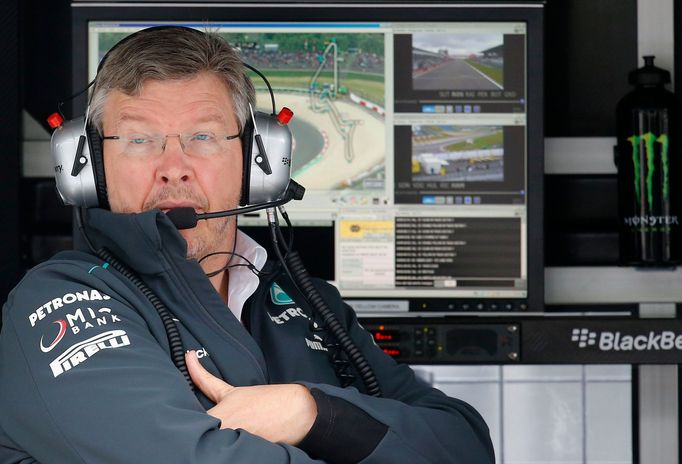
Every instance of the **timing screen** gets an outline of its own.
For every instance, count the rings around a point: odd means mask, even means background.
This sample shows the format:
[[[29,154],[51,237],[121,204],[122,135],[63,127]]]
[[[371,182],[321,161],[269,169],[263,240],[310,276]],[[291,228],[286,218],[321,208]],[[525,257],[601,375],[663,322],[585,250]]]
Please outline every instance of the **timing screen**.
[[[243,60],[263,72],[273,87],[278,109],[286,105],[295,113],[290,125],[293,135],[292,177],[306,188],[305,200],[286,205],[295,226],[318,225],[334,227],[334,281],[346,298],[474,297],[527,298],[526,251],[527,178],[526,24],[521,22],[378,23],[174,23],[218,33],[241,53]],[[92,22],[89,26],[89,78],[94,77],[99,61],[115,43],[137,30],[162,23]],[[270,97],[262,80],[253,74],[259,109],[270,112]],[[239,217],[242,225],[265,225],[264,212]]]

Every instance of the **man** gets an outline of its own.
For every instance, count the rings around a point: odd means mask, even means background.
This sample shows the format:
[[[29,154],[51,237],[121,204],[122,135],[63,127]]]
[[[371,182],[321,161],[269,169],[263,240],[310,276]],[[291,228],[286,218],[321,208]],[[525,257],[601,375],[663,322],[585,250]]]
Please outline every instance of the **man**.
[[[135,284],[93,254],[88,247],[58,255],[30,271],[11,294],[4,309],[0,349],[0,462],[64,463],[311,463],[490,463],[494,460],[487,426],[473,408],[426,385],[406,366],[399,366],[376,347],[332,286],[316,280],[317,288],[374,369],[384,398],[366,396],[357,380],[353,388],[342,388],[325,349],[313,350],[303,340],[313,338],[307,317],[311,310],[277,263],[266,262],[265,251],[236,228],[236,219],[226,218],[201,221],[195,228],[178,232],[164,212],[176,207],[191,207],[200,212],[225,210],[238,206],[243,168],[239,133],[244,129],[255,94],[237,54],[219,37],[181,28],[162,28],[135,35],[112,50],[99,71],[90,109],[93,124],[103,137],[103,159],[109,208],[85,209],[83,233],[94,249],[107,248],[137,274],[174,315],[187,355],[187,367],[197,390],[193,391],[169,357],[169,341],[158,313]],[[259,275],[240,265],[248,259]]]

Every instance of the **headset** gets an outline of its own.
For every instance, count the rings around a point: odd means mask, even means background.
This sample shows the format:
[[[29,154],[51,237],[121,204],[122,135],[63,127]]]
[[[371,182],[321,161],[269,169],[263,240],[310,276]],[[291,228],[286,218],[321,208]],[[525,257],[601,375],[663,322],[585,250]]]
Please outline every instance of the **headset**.
[[[291,224],[282,206],[289,201],[302,199],[305,189],[290,178],[291,168],[292,134],[287,124],[294,114],[286,106],[276,115],[274,94],[268,80],[260,71],[244,63],[246,67],[258,74],[267,85],[272,101],[272,114],[256,111],[249,105],[250,114],[240,135],[243,152],[243,164],[242,189],[239,208],[229,210],[197,214],[193,208],[176,208],[166,213],[178,229],[193,228],[198,220],[229,216],[266,209],[274,249],[283,268],[314,311],[313,316],[322,320],[319,326],[310,317],[310,327],[313,332],[328,333],[323,340],[330,354],[330,359],[339,379],[344,387],[353,383],[355,376],[350,369],[351,363],[364,384],[368,394],[381,397],[381,390],[372,368],[315,287],[297,252],[291,249],[291,245],[281,244],[287,253],[282,255],[278,239],[282,235],[278,225],[275,207],[279,207],[291,231]],[[82,209],[92,207],[109,208],[103,158],[102,140],[96,128],[91,125],[88,117],[90,110],[90,101],[84,116],[64,122],[57,112],[48,118],[48,123],[55,129],[51,141],[51,154],[53,158],[57,190],[64,204],[79,207],[76,218],[85,240],[94,253],[131,281],[148,299],[157,311],[165,327],[171,349],[171,358],[191,386],[193,385],[185,364],[183,343],[173,316],[163,303],[134,272],[105,248],[95,249],[84,230],[82,223]],[[178,29],[182,26],[158,26],[141,30],[123,39],[104,56],[97,69],[99,73],[111,52],[134,36],[147,35],[162,29]],[[198,34],[204,34],[196,29],[183,28]],[[89,86],[97,82],[97,76]]]
[[[250,114],[240,135],[243,154],[243,169],[240,208],[212,213],[212,217],[233,215],[280,205],[290,200],[302,198],[304,189],[291,179],[292,134],[287,124],[294,114],[286,106],[276,115],[273,94],[269,82],[258,70],[244,63],[244,66],[252,70],[265,80],[272,99],[272,114],[253,110],[249,104]],[[109,209],[106,181],[104,169],[102,140],[97,129],[91,125],[89,120],[90,100],[85,115],[65,122],[55,113],[47,119],[54,130],[51,140],[51,150],[58,194],[64,204],[80,207],[97,207]],[[178,26],[156,26],[139,31],[118,42],[102,59],[97,70],[98,74],[112,52],[133,37],[148,35],[164,29],[182,29],[204,35],[200,30]],[[190,217],[189,223],[176,224],[181,228],[193,227]],[[195,215],[194,226],[197,219],[207,219],[201,215]],[[97,85],[97,76],[91,84]]]

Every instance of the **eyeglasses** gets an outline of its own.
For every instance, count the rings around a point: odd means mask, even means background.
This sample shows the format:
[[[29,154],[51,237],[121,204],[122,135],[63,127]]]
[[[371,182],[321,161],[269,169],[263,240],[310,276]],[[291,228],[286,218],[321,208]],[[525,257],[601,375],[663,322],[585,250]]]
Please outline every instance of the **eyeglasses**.
[[[151,157],[160,155],[165,151],[168,137],[178,137],[182,150],[186,155],[198,157],[213,157],[223,153],[222,142],[232,140],[238,138],[241,134],[218,136],[212,132],[204,131],[188,134],[151,135],[136,133],[104,136],[102,139],[116,141],[123,145],[122,153],[130,156],[141,157]]]

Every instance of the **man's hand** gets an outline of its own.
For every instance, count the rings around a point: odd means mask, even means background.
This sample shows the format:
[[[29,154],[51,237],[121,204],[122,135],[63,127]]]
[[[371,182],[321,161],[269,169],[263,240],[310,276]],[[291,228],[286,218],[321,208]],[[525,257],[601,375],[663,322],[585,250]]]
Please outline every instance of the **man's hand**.
[[[193,350],[186,354],[186,363],[191,377],[196,386],[217,405],[206,412],[221,421],[221,429],[243,429],[272,442],[296,445],[302,440],[311,428],[317,416],[317,408],[313,397],[305,386],[294,384],[263,385],[244,387],[235,387],[214,376],[203,368]]]

